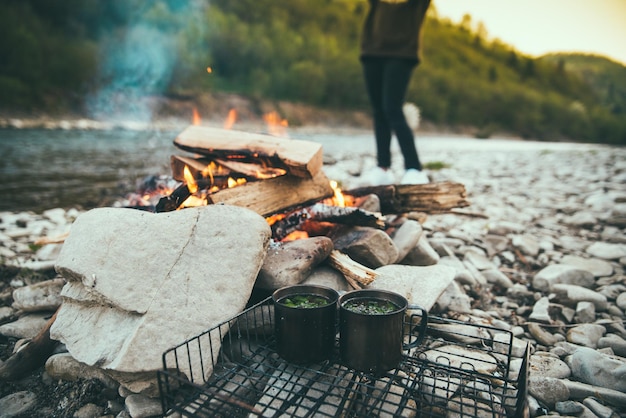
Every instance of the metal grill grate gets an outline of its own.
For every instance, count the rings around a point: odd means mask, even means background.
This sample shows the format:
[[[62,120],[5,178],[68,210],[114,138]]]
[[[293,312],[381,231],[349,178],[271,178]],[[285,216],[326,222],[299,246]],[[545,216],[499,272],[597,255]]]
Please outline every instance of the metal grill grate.
[[[281,359],[274,350],[273,325],[273,301],[269,298],[231,319],[163,353],[163,370],[158,372],[161,400],[165,416],[176,413],[191,417],[245,417],[252,416],[275,417],[411,417],[521,417],[525,406],[528,356],[528,348],[520,361],[512,362],[512,333],[495,328],[430,317],[423,343],[416,349],[404,352],[401,363],[396,369],[377,377],[349,369],[339,361],[337,340],[335,355],[330,361],[304,366],[291,364]],[[415,314],[405,320],[405,340],[414,340],[421,317]],[[518,370],[510,370],[513,363]]]

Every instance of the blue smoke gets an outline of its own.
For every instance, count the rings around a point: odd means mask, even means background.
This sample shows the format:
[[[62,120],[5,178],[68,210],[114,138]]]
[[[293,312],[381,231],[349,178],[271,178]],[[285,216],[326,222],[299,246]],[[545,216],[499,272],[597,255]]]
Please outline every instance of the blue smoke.
[[[111,32],[109,36],[100,43],[101,59],[99,71],[99,81],[100,89],[87,99],[87,111],[91,117],[100,120],[129,120],[146,123],[152,120],[155,104],[154,97],[165,92],[170,82],[178,57],[176,36],[185,27],[179,27],[203,16],[199,11],[203,3],[198,1],[171,0],[167,3],[161,2],[145,2],[168,12],[162,15],[166,21],[160,22],[143,6],[141,11],[128,9],[123,12],[129,13],[128,24],[123,28],[118,28]]]

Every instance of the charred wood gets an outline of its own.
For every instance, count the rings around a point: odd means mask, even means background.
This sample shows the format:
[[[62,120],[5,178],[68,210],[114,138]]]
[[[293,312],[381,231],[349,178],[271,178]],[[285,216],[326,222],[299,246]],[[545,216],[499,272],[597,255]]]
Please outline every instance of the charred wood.
[[[281,240],[294,231],[302,229],[303,224],[308,221],[326,222],[354,226],[366,226],[381,229],[385,229],[385,219],[379,214],[352,207],[340,207],[319,203],[314,204],[314,205],[300,209],[290,213],[284,218],[275,222],[271,227],[274,239]]]
[[[178,209],[186,199],[190,197],[192,194],[187,184],[183,184],[177,188],[169,195],[161,198],[155,206],[155,210],[157,213],[174,211]]]

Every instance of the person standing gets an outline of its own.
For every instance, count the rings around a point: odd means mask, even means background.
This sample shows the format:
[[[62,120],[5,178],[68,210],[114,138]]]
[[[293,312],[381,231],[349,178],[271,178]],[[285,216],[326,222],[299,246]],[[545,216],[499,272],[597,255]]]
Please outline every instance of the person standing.
[[[377,155],[377,166],[361,178],[371,186],[395,183],[391,169],[391,147],[392,133],[396,134],[404,160],[405,172],[401,180],[401,184],[421,184],[429,182],[428,176],[423,172],[415,144],[413,133],[407,122],[403,112],[403,106],[408,86],[414,69],[420,62],[420,46],[422,25],[431,0],[369,0],[370,7],[364,23],[361,38],[361,51],[360,56],[367,92],[372,109]]]

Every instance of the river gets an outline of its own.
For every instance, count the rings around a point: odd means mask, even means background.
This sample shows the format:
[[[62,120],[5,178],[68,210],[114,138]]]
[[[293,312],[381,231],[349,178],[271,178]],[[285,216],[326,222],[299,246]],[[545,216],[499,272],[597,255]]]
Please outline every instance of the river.
[[[58,130],[25,130],[5,129],[0,131],[0,175],[2,179],[0,190],[0,211],[30,211],[39,212],[56,207],[89,209],[110,204],[127,193],[135,190],[138,182],[148,175],[169,173],[169,156],[176,152],[173,142],[177,132],[116,130],[108,131]]]
[[[143,131],[125,130],[62,130],[0,129],[0,175],[2,179],[0,190],[0,211],[31,211],[39,213],[45,210],[59,207],[85,209],[108,206],[136,190],[138,184],[148,176],[170,174],[170,156],[174,154],[186,154],[172,144],[179,131],[147,130]],[[578,149],[585,149],[596,146],[582,144],[554,143],[499,139],[481,140],[468,137],[433,135],[419,136],[417,142],[420,153],[427,156],[427,160],[454,161],[459,152],[466,156],[474,153],[477,159],[485,153],[501,153],[522,152],[543,149],[554,151]],[[345,159],[348,154],[356,159],[366,155],[372,155],[374,143],[371,133],[367,131],[334,131],[326,129],[324,133],[305,130],[293,133],[289,136],[319,142],[323,145],[325,156]]]

